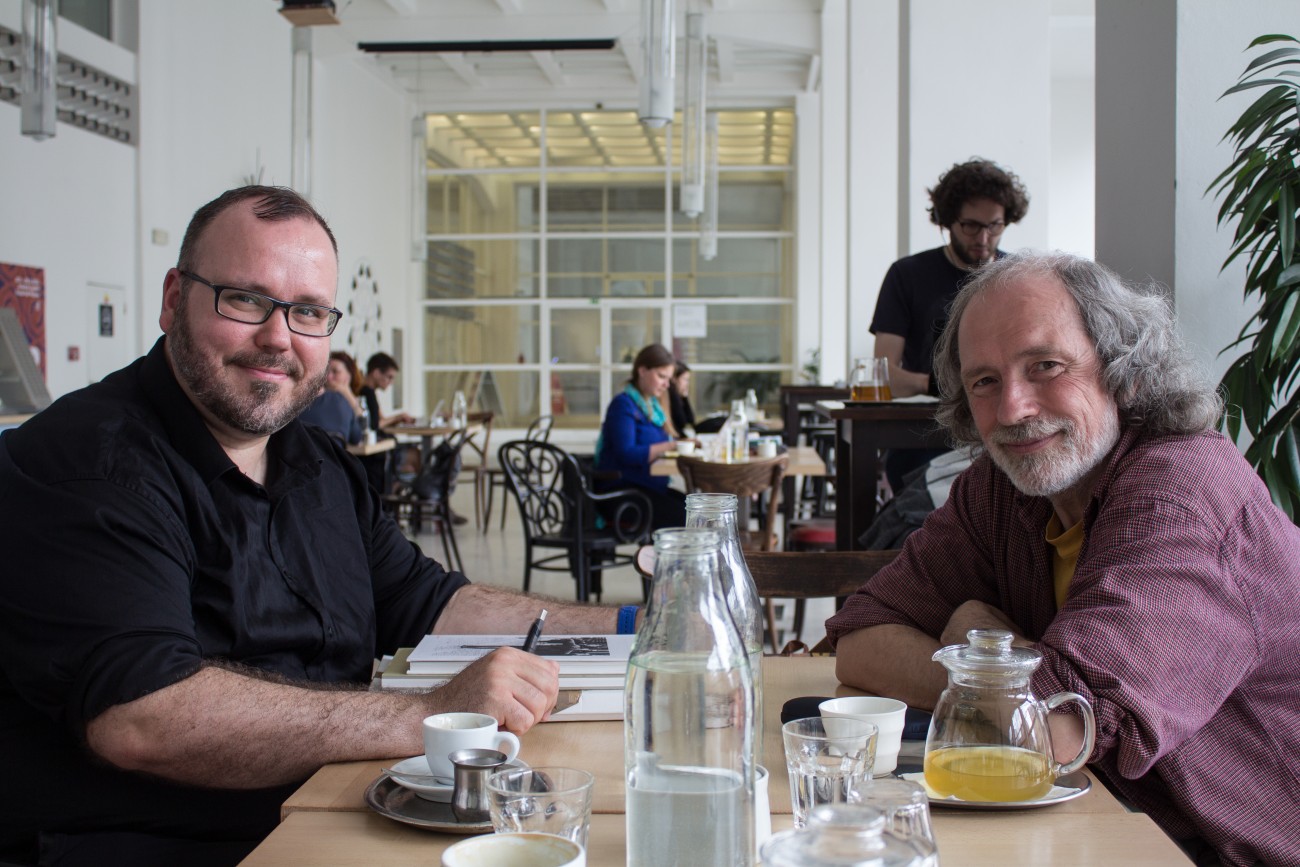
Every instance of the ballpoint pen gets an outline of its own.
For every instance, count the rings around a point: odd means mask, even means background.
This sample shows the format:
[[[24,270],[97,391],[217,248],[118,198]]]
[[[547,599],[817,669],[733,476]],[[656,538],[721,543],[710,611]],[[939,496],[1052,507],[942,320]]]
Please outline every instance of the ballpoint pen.
[[[547,616],[547,609],[542,609],[538,617],[531,627],[525,639],[522,649],[526,652],[532,653],[540,636]]]

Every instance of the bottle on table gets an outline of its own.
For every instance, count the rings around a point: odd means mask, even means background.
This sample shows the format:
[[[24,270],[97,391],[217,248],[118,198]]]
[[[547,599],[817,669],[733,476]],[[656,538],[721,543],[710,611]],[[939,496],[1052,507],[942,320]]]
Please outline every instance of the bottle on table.
[[[745,411],[748,422],[752,423],[760,421],[759,414],[759,404],[755,389],[747,389],[745,397]]]
[[[762,682],[762,660],[764,648],[764,620],[762,603],[742,551],[738,530],[738,499],[734,494],[694,493],[686,496],[686,526],[716,530],[721,538],[719,548],[721,584],[725,602],[745,644],[754,684],[755,698],[755,765],[761,764],[763,708]]]
[[[723,461],[729,463],[748,462],[748,422],[745,412],[744,399],[732,400],[731,412],[723,427]]]
[[[704,864],[720,867],[752,867],[755,861],[753,824],[755,724],[754,683],[745,641],[726,607],[719,568],[720,539],[716,529],[674,528],[655,532],[656,562],[650,599],[630,657],[626,690],[625,753],[627,865],[639,867]]]
[[[457,390],[454,395],[452,404],[451,419],[451,427],[460,430],[466,428],[468,424],[468,411],[466,398],[463,391]]]

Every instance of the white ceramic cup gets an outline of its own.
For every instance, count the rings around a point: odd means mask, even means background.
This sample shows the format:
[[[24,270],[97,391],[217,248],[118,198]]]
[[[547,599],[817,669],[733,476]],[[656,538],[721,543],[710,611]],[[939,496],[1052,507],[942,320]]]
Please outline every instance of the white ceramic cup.
[[[907,706],[904,702],[890,698],[867,696],[852,696],[830,699],[819,704],[821,717],[858,719],[876,725],[878,733],[872,776],[881,776],[892,772],[897,766]]]
[[[758,458],[773,458],[777,456],[778,449],[776,441],[771,439],[763,439],[758,441],[757,454]]]
[[[586,867],[585,849],[579,844],[559,836],[534,832],[517,833],[500,833],[468,838],[449,847],[442,854],[441,867]]]
[[[520,741],[513,733],[499,731],[496,719],[486,714],[458,712],[431,715],[423,720],[423,735],[426,759],[432,775],[452,779],[454,769],[448,758],[450,753],[464,749],[485,749],[498,750],[506,755],[509,762],[518,755]]]
[[[696,451],[696,443],[688,440],[681,440],[676,443],[675,448],[678,454],[682,456],[694,456]]]

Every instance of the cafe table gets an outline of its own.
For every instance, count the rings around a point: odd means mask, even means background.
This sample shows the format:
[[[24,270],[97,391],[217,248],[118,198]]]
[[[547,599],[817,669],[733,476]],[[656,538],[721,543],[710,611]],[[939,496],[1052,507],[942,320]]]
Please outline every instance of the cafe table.
[[[349,444],[345,447],[350,454],[362,457],[385,452],[393,450],[398,442],[394,439],[380,439],[373,442],[364,442],[353,444]]]
[[[788,448],[786,453],[789,459],[786,472],[786,476],[825,476],[827,471],[825,463],[814,448],[807,446],[796,446]],[[670,476],[678,474],[675,453],[671,452],[652,463],[650,467],[650,475],[655,476]]]
[[[1085,796],[1051,807],[1001,812],[934,808],[932,816],[942,864],[999,867],[1010,865],[1148,865],[1154,867],[1191,863],[1164,833],[1143,813],[1130,812],[1088,771],[1093,784]],[[441,850],[462,838],[416,829],[371,812],[364,803],[364,792],[391,760],[338,763],[321,769],[282,805],[282,822],[243,863],[252,867],[361,867],[380,863],[392,867],[436,867]],[[626,863],[623,776],[623,723],[613,721],[544,723],[522,736],[520,758],[534,765],[561,765],[585,768],[596,777],[588,857],[589,867],[615,867]],[[808,695],[852,695],[860,692],[836,683],[833,657],[764,657],[764,702],[763,763],[770,771],[769,795],[774,832],[792,827],[791,802],[781,743],[779,715],[782,705],[791,698]]]
[[[459,431],[459,428],[449,425],[391,425],[383,429],[388,433],[403,437],[418,437],[420,441],[421,466],[427,466],[433,451],[435,440],[443,439]],[[467,427],[467,434],[472,437],[482,430],[483,425],[478,422],[471,422]]]
[[[883,466],[880,453],[883,449],[906,448],[944,448],[948,437],[935,420],[937,402],[888,401],[882,402],[848,402],[833,400],[823,400],[816,403],[817,413],[835,422],[836,498],[836,541],[838,550],[854,550],[860,547],[858,540],[876,516],[877,485]]]

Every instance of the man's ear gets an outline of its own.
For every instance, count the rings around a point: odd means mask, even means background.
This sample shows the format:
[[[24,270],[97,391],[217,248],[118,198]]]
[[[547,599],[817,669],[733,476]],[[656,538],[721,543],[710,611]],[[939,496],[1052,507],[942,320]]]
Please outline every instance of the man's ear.
[[[165,333],[169,333],[180,305],[181,293],[183,278],[177,268],[171,268],[167,273],[164,280],[162,304],[159,321],[160,328]]]

